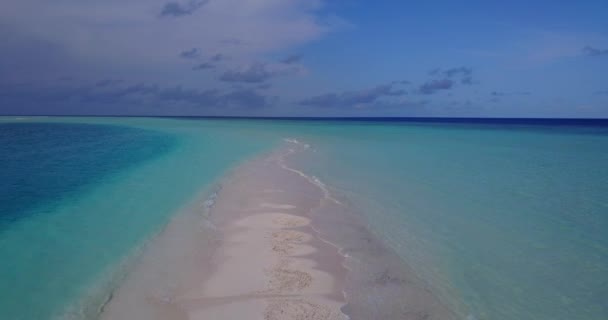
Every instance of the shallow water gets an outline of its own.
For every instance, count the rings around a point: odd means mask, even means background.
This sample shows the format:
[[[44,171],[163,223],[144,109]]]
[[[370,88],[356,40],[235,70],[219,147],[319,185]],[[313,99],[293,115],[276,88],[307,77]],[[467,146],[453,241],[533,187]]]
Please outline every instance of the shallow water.
[[[17,133],[0,146],[3,163],[13,163],[0,170],[12,182],[10,187],[3,186],[1,210],[3,218],[0,229],[0,316],[13,319],[47,319],[70,312],[73,318],[94,317],[110,289],[119,278],[126,259],[164,226],[171,216],[234,165],[275,146],[288,136],[310,144],[312,148],[291,159],[293,167],[318,177],[346,207],[334,208],[355,215],[392,249],[380,252],[391,264],[385,271],[376,264],[360,271],[390,291],[365,291],[358,297],[382,310],[381,294],[388,294],[413,273],[421,285],[464,319],[604,319],[608,317],[608,232],[608,165],[608,129],[600,126],[529,124],[525,125],[469,123],[434,124],[316,121],[216,120],[73,118],[0,119],[0,130]],[[358,252],[360,258],[373,260],[373,245]],[[360,243],[343,232],[344,244]],[[94,139],[75,133],[85,129]],[[18,122],[35,127],[15,129]],[[59,144],[67,149],[54,149]]]
[[[0,316],[7,319],[93,318],[116,282],[120,280],[127,259],[167,222],[171,215],[202,189],[212,184],[226,170],[248,156],[273,145],[270,140],[251,139],[248,135],[235,134],[214,123],[186,123],[170,120],[138,119],[38,119],[0,124],[4,133],[1,156],[4,166],[0,171],[4,180],[2,197],[10,199],[1,203],[2,228],[0,235]]]
[[[466,125],[435,125],[365,124],[326,128],[324,134],[310,135],[305,139],[316,148],[300,160],[300,165],[319,177],[348,199],[367,220],[373,231],[382,238],[448,303],[464,317],[480,319],[605,319],[608,315],[606,300],[608,290],[608,203],[605,196],[608,192],[608,138],[606,127],[581,127]]]

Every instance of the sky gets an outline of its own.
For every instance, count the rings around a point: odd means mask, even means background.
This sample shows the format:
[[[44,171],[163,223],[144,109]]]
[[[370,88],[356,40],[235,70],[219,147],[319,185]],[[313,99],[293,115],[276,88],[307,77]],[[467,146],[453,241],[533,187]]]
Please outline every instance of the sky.
[[[608,118],[608,1],[517,1],[391,1],[323,0],[2,0],[0,8],[0,115],[156,115],[179,116],[348,116],[483,117],[551,117]]]

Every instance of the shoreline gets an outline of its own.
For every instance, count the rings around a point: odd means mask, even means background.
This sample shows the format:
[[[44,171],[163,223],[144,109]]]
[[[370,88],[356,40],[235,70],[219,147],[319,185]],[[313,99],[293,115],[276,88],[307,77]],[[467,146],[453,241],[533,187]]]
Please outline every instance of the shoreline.
[[[337,248],[318,238],[305,216],[322,201],[322,192],[314,185],[277,166],[277,157],[282,156],[282,148],[268,155],[251,160],[231,171],[222,182],[220,192],[203,202],[203,206],[210,206],[209,217],[203,218],[196,212],[198,205],[183,214],[178,214],[158,237],[152,240],[141,260],[133,269],[123,284],[113,293],[113,297],[105,306],[99,319],[215,319],[252,318],[252,314],[259,314],[259,319],[287,319],[304,315],[311,319],[348,319],[339,309],[345,304],[342,288],[346,271],[342,265],[343,259]],[[284,190],[285,183],[289,184],[289,190]],[[171,258],[167,252],[175,252]]]
[[[289,166],[287,158],[310,147],[295,140],[285,139],[285,144],[271,152],[248,161],[227,173],[221,181],[219,192],[209,194],[206,200],[198,202],[183,214],[177,214],[159,235],[149,243],[139,262],[133,268],[125,280],[112,294],[112,299],[104,306],[99,319],[249,319],[368,319],[372,318],[395,319],[455,319],[454,315],[436,299],[392,251],[383,245],[348,208],[330,194],[329,189],[318,179]],[[200,214],[205,207],[209,210],[206,218]]]

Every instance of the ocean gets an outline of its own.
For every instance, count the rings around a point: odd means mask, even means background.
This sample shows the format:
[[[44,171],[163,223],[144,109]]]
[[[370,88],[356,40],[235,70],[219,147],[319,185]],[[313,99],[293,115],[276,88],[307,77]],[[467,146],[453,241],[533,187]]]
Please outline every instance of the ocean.
[[[234,125],[209,123],[202,125],[174,120],[118,119],[62,119],[38,118],[22,120],[3,119],[0,125],[0,186],[0,318],[5,319],[91,319],[95,317],[108,294],[128,269],[130,257],[136,256],[139,249],[167,223],[172,215],[203,189],[208,187],[234,164],[272,145],[250,135],[232,134]]]
[[[295,120],[127,118],[28,118],[2,117],[0,125],[0,316],[9,319],[94,319],[104,301],[126,273],[142,247],[164,227],[173,215],[203,192],[211,193],[230,169],[252,157],[271,150],[287,138],[305,142],[312,147],[291,160],[298,169],[316,177],[366,223],[369,230],[386,244],[432,291],[462,319],[607,319],[608,315],[608,149],[608,124],[603,121],[481,120],[322,120]]]

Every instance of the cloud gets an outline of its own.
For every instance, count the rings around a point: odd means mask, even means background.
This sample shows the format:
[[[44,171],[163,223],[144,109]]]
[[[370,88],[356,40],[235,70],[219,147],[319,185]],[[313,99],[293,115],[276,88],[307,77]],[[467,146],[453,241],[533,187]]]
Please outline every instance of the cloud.
[[[259,85],[258,84],[257,89],[264,90],[269,89],[273,86],[269,83],[264,83]]]
[[[219,62],[223,60],[226,60],[228,57],[222,54],[219,54],[219,53],[210,57],[210,61],[215,62]]]
[[[528,91],[506,92],[496,91],[495,91],[494,91],[489,94],[492,96],[497,97],[506,96],[525,95],[529,95],[532,93]]]
[[[219,76],[219,80],[226,82],[243,83],[261,83],[277,76],[282,76],[299,73],[304,71],[301,66],[293,65],[276,64],[261,62],[254,62],[244,68],[226,71]]]
[[[431,70],[428,73],[428,75],[433,76],[439,75],[441,71],[441,68],[435,68]]]
[[[192,68],[194,70],[200,70],[213,69],[217,67],[219,62],[226,60],[228,60],[227,56],[223,54],[215,54],[209,58],[207,62],[204,62],[197,65]]]
[[[454,81],[450,79],[438,79],[440,80],[434,79],[436,80],[431,80],[423,84],[419,87],[419,91],[423,94],[433,94],[441,90],[447,90],[451,89],[454,85]]]
[[[446,77],[450,79],[459,78],[461,84],[469,85],[473,84],[472,75],[473,71],[471,67],[466,67],[462,66],[460,67],[456,67],[445,70],[441,73],[439,68],[434,70],[429,73],[432,75],[436,75],[440,73]]]
[[[116,6],[116,1],[99,1],[93,5],[86,1],[5,0],[0,11],[0,71],[0,77],[15,82],[25,80],[40,79],[49,80],[68,75],[81,79],[93,80],[101,77],[108,78],[130,74],[145,74],[149,82],[195,83],[200,80],[179,73],[183,66],[174,60],[181,50],[191,51],[191,57],[197,56],[193,46],[203,52],[220,53],[234,58],[230,63],[234,68],[240,64],[259,60],[306,45],[333,31],[332,27],[324,23],[322,17],[329,13],[322,0],[266,1],[223,0],[219,1],[164,0],[159,2],[146,0],[129,0],[127,5]],[[196,15],[196,19],[179,18],[185,14]],[[156,19],[155,15],[161,15],[164,19]],[[132,81],[140,78],[133,76]]]
[[[124,80],[116,79],[103,79],[105,80],[101,80],[96,83],[95,86],[100,87],[104,87],[116,85],[121,83]]]
[[[470,76],[468,76],[461,79],[461,84],[470,85],[474,84],[473,83],[472,77]]]
[[[292,54],[281,60],[280,62],[286,64],[291,64],[298,63],[302,60],[302,56],[297,54]]]
[[[459,67],[451,68],[447,70],[443,71],[443,73],[446,77],[451,78],[456,77],[454,76],[470,77],[472,74],[472,69],[473,68],[461,66],[463,67]]]
[[[274,75],[266,69],[265,64],[261,63],[255,63],[243,70],[230,70],[223,73],[219,78],[221,81],[230,82],[258,83],[264,82],[272,77]]]
[[[493,103],[499,103],[504,98],[516,96],[527,96],[531,94],[531,92],[527,91],[518,91],[510,92],[496,91],[492,91],[490,94],[491,98],[487,101],[489,101]]]
[[[582,50],[583,54],[587,56],[599,56],[608,55],[608,49],[599,49],[589,46],[585,46]]]
[[[183,51],[179,54],[180,57],[186,59],[195,59],[201,56],[202,51],[198,48],[191,48],[191,49]]]
[[[608,95],[608,90],[599,90],[601,91],[597,91],[593,94],[600,95]]]
[[[12,113],[27,113],[26,110],[35,110],[29,112],[47,114],[66,113],[66,110],[77,111],[76,114],[86,112],[81,106],[94,106],[101,110],[112,110],[117,113],[129,113],[122,109],[126,106],[139,106],[140,110],[149,111],[156,106],[162,106],[167,113],[177,112],[182,107],[199,108],[199,111],[212,110],[220,111],[224,108],[239,108],[246,110],[266,107],[272,105],[277,98],[263,95],[252,89],[235,88],[230,90],[208,89],[204,90],[188,89],[181,86],[165,87],[153,84],[140,83],[123,86],[96,86],[98,85],[79,86],[43,87],[24,85],[0,85],[0,98],[14,108],[22,108]]]
[[[440,68],[435,68],[428,72],[430,76],[435,78],[428,81],[419,86],[418,92],[423,94],[430,95],[442,90],[448,90],[453,88],[458,83],[465,85],[473,85],[473,77],[472,79],[473,69],[470,67],[461,66],[459,67],[455,67],[444,70]]]
[[[208,62],[204,62],[204,63],[199,64],[193,67],[193,70],[203,70],[212,69],[216,67],[214,64]]]
[[[219,43],[224,45],[231,46],[237,46],[246,45],[246,42],[236,38],[226,38],[228,39],[223,39],[219,41]]]
[[[454,81],[454,82],[458,81],[462,84],[469,85],[473,84],[473,68],[467,67],[461,66],[463,67],[456,67],[445,70],[438,68],[432,69],[429,73],[430,76],[435,77],[439,76],[445,79],[449,79]]]
[[[235,106],[251,108],[256,108],[269,106],[273,104],[277,100],[274,97],[270,98],[260,94],[254,90],[248,89],[243,89],[239,90],[234,90],[228,93],[221,96],[219,101],[220,105],[227,106]]]
[[[186,15],[190,15],[203,6],[209,2],[209,0],[201,0],[197,1],[193,0],[183,4],[176,2],[169,2],[164,5],[161,12],[159,16],[162,17],[167,17],[169,16],[174,17],[178,17]]]
[[[270,101],[267,97],[259,94],[255,91],[250,89],[236,89],[225,92],[215,89],[202,90],[190,89],[185,89],[181,86],[165,88],[161,88],[156,85],[152,86],[138,85],[127,89],[128,95],[139,94],[147,95],[159,102],[176,102],[185,103],[201,107],[213,108],[222,107],[235,107],[256,108],[268,106]]]
[[[347,91],[339,93],[329,93],[311,97],[303,100],[299,102],[300,105],[318,107],[358,107],[375,103],[384,98],[403,96],[407,94],[406,90],[399,89],[395,89],[393,84],[389,84],[387,85],[381,85],[369,89],[353,91]]]

